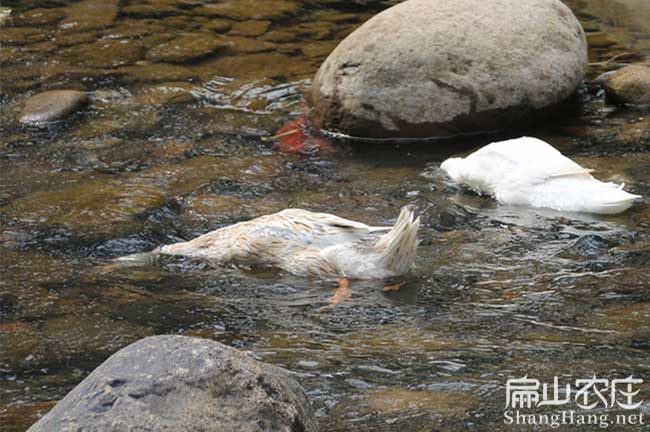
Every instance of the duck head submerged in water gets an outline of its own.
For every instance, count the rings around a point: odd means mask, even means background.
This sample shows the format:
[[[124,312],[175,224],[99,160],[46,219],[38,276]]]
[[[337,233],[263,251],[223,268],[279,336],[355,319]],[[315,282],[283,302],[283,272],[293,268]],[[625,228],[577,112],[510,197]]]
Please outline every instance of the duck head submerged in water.
[[[451,158],[441,163],[441,169],[455,182],[463,185],[478,193],[492,196],[502,204],[516,205],[565,211],[601,214],[616,214],[626,210],[642,197],[623,191],[623,185],[598,181],[590,174],[591,170],[584,168],[564,155],[547,143],[535,138],[524,137],[510,140],[492,143],[463,158]]]
[[[418,245],[417,234],[420,222],[409,207],[404,207],[392,227],[371,226],[329,214],[312,212],[300,209],[288,209],[229,226],[207,233],[189,241],[162,246],[145,255],[175,255],[205,259],[213,262],[270,265],[299,276],[326,278],[338,278],[340,289],[347,290],[348,279],[382,279],[404,275],[412,269]],[[142,261],[143,253],[120,258],[121,263]],[[345,294],[337,293],[338,297],[348,295],[346,290]]]

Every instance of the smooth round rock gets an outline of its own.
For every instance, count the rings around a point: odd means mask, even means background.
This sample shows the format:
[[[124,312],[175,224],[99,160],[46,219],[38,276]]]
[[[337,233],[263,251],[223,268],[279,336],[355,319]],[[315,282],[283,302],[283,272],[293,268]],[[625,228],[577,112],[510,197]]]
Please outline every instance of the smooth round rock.
[[[376,15],[342,41],[321,66],[312,83],[311,96],[314,123],[317,127],[353,136],[377,138],[390,137],[447,137],[459,134],[487,132],[518,126],[572,96],[584,77],[587,65],[587,45],[582,27],[570,9],[558,0],[407,0]]]
[[[650,67],[635,65],[630,65],[613,72],[609,72],[602,75],[594,81],[604,84],[605,89],[608,97],[614,101],[620,103],[640,105],[645,105],[650,104]]]
[[[89,99],[86,93],[72,90],[54,90],[38,94],[28,99],[25,103],[24,107],[19,116],[19,122],[27,124],[36,124],[47,123],[59,120],[85,106],[89,103]]]
[[[30,428],[28,432],[73,431],[112,432],[121,431],[157,432],[162,431],[206,432],[241,431],[316,432],[318,428],[316,419],[303,390],[285,370],[256,361],[243,353],[214,341],[181,336],[168,335],[148,337],[132,344],[114,354],[98,367],[57,404],[53,409]]]

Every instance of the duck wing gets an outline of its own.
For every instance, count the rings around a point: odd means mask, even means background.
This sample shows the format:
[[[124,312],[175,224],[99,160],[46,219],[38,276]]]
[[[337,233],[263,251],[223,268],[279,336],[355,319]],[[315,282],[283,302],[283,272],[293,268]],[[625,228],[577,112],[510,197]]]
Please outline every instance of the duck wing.
[[[384,227],[370,226],[363,223],[350,220],[333,215],[324,213],[317,213],[299,209],[288,209],[277,214],[282,217],[297,235],[297,239],[302,243],[306,245],[310,245],[320,249],[339,244],[361,240],[375,235],[378,233],[389,231],[392,227]]]
[[[225,227],[202,235],[192,240],[163,246],[156,250],[157,253],[173,255],[202,256],[221,261],[237,260],[272,261],[294,250],[307,247],[321,249],[334,245],[363,239],[378,232],[389,231],[389,227],[374,227],[328,214],[311,212],[300,209],[287,209],[277,213],[261,216],[257,218]]]
[[[468,156],[464,161],[464,170],[469,174],[464,177],[477,184],[481,191],[492,193],[504,188],[519,188],[530,187],[554,179],[564,177],[579,177],[592,178],[590,174],[591,170],[586,169],[562,154],[556,149],[544,141],[529,136],[515,139],[493,143],[486,146]]]

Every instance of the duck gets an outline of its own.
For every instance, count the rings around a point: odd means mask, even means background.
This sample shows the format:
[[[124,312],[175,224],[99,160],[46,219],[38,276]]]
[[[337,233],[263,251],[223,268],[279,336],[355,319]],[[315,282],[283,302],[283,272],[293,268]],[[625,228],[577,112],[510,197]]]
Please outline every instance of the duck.
[[[624,185],[599,181],[591,175],[592,170],[583,167],[564,155],[545,141],[530,136],[491,143],[463,158],[457,157],[446,159],[439,168],[454,182],[462,185],[481,195],[488,195],[494,198],[501,204],[539,208],[544,208],[560,211],[611,215],[623,212],[632,206],[642,196],[629,193],[623,190]]]
[[[350,296],[349,279],[385,279],[404,275],[412,269],[416,257],[418,242],[417,235],[421,219],[415,217],[412,207],[403,207],[393,226],[372,226],[331,214],[314,212],[302,209],[286,209],[277,213],[265,215],[212,231],[188,241],[161,246],[148,253],[155,255],[172,255],[203,259],[216,263],[235,263],[273,266],[297,276],[338,280],[339,289],[330,303],[335,304]],[[117,259],[123,262],[140,261],[143,254],[135,254]],[[386,290],[396,289],[400,286],[388,286]]]

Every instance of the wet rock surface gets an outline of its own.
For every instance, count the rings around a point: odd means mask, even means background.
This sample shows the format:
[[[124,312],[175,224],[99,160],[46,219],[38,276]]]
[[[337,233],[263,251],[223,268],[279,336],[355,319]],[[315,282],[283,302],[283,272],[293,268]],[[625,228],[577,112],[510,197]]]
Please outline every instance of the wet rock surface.
[[[32,432],[89,428],[96,431],[107,431],[136,429],[143,431],[177,430],[196,431],[252,430],[316,432],[317,428],[316,420],[302,388],[284,370],[258,362],[238,351],[213,341],[179,336],[157,336],[141,340],[117,352],[96,369],[45,416],[28,430]]]
[[[650,65],[645,66],[639,65],[631,65],[613,72],[609,72],[602,75],[596,79],[597,82],[604,85],[608,97],[613,101],[619,103],[642,105],[650,105]]]
[[[143,58],[145,50],[142,42],[136,40],[122,39],[115,40],[111,39],[103,39],[92,43],[79,45],[73,48],[69,48],[64,52],[69,55],[71,63],[81,66],[96,68],[110,68],[117,67],[134,63]]]
[[[78,32],[105,28],[111,25],[117,16],[119,0],[82,0],[65,8],[66,18],[59,22],[59,26],[62,30],[72,32]]]
[[[208,33],[196,33],[198,34],[186,35],[162,44],[150,50],[147,54],[147,59],[154,61],[159,61],[175,63],[183,63],[188,61],[195,60],[213,53],[217,50],[226,46],[226,41]]]
[[[581,26],[570,10],[558,0],[538,0],[527,2],[512,0],[481,1],[477,0],[449,1],[409,0],[387,10],[372,18],[344,40],[325,61],[314,78],[311,91],[315,123],[325,129],[361,137],[436,137],[508,128],[526,120],[530,121],[536,112],[564,101],[571,96],[583,79],[587,64],[587,47]],[[512,26],[502,26],[505,16]]]
[[[14,18],[14,22],[18,25],[35,26],[54,23],[59,21],[67,15],[63,11],[56,9],[37,8],[25,12]]]
[[[227,31],[231,29],[233,24],[229,20],[213,19],[209,19],[207,23],[204,24],[204,28],[218,33],[222,33]]]
[[[249,21],[236,23],[231,29],[231,33],[237,35],[241,35],[251,37],[260,36],[267,32],[268,29],[272,22],[263,20],[261,21]]]
[[[79,233],[90,235],[117,230],[128,229],[130,223],[135,223],[138,215],[162,205],[165,199],[164,193],[158,188],[152,185],[146,185],[134,183],[128,184],[123,184],[119,182],[105,181],[100,180],[73,184],[56,191],[49,191],[37,192],[33,195],[19,199],[0,209],[3,214],[10,215],[35,223],[59,226],[65,226]]]
[[[237,20],[256,20],[278,18],[296,11],[299,7],[298,3],[288,0],[266,0],[261,2],[254,0],[228,0],[218,3],[211,3],[196,9],[197,13],[210,17],[225,17]]]
[[[59,120],[75,112],[89,103],[89,99],[86,93],[72,90],[54,90],[38,94],[28,99],[25,103],[20,115],[19,119],[21,123],[32,124],[39,124],[51,122]]]

